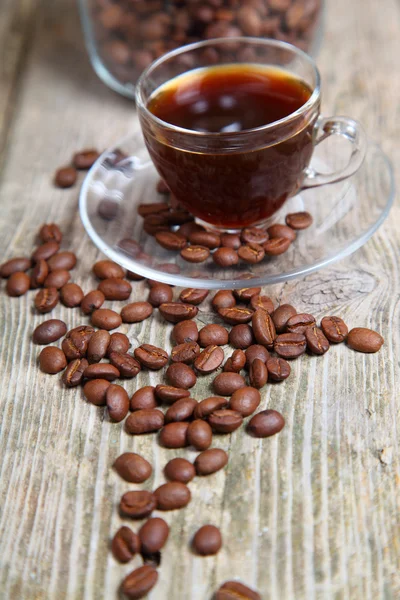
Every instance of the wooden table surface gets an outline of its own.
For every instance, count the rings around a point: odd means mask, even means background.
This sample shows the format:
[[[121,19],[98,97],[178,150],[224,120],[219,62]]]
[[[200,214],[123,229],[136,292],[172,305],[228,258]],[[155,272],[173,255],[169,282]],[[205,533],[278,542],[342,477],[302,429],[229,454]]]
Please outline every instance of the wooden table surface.
[[[152,600],[205,600],[223,580],[236,577],[259,589],[264,599],[394,599],[400,597],[400,513],[398,435],[400,399],[399,352],[399,290],[400,211],[397,204],[383,227],[355,255],[313,275],[264,290],[279,302],[289,302],[316,315],[341,314],[350,326],[369,326],[381,332],[387,343],[377,355],[359,355],[342,346],[333,348],[323,359],[304,358],[293,365],[293,376],[282,386],[267,386],[262,393],[262,408],[272,407],[284,413],[287,425],[279,436],[259,442],[241,432],[217,440],[215,444],[229,450],[230,461],[224,472],[190,483],[193,499],[188,509],[164,515],[171,526],[171,536],[162,559],[159,583],[150,596]],[[57,378],[42,374],[37,367],[38,347],[31,345],[31,330],[44,319],[32,310],[32,292],[21,299],[8,298],[2,290],[0,297],[0,430],[0,597],[14,600],[115,598],[120,580],[133,566],[117,564],[108,550],[109,539],[121,524],[116,507],[122,492],[130,488],[109,467],[122,450],[136,450],[154,463],[155,473],[147,488],[157,487],[163,480],[161,470],[168,457],[184,453],[160,449],[150,436],[134,440],[100,410],[84,401],[80,390],[63,390]],[[0,239],[2,259],[30,253],[40,223],[57,221],[65,232],[65,245],[75,249],[80,261],[73,278],[87,291],[95,284],[89,268],[100,255],[84,232],[77,210],[78,187],[68,191],[56,190],[50,181],[55,168],[68,162],[73,151],[90,146],[105,148],[136,125],[134,105],[110,91],[94,76],[84,49],[75,4],[70,0],[2,0],[0,7]],[[360,120],[398,168],[400,161],[399,99],[400,9],[399,0],[329,0],[324,45],[318,59],[324,82],[324,114],[349,114]],[[197,558],[187,549],[190,536],[204,521],[220,525],[225,542],[216,558]],[[170,325],[160,327],[155,320],[124,328],[134,345],[145,341],[169,348]],[[80,312],[59,306],[51,315],[66,320],[70,328],[83,322]],[[125,384],[128,390],[157,381],[157,375],[145,373]],[[146,293],[145,283],[137,283],[131,299],[142,299]],[[200,321],[211,320],[211,312],[204,308]]]

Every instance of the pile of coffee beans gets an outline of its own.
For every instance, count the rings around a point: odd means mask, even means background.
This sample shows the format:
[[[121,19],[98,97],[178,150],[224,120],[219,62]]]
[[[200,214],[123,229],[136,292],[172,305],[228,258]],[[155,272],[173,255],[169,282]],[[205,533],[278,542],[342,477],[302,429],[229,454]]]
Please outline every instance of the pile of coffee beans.
[[[122,592],[129,598],[141,598],[156,584],[162,549],[168,540],[169,527],[163,518],[152,516],[153,511],[171,511],[185,508],[191,501],[190,481],[195,477],[208,477],[227,466],[228,454],[222,449],[213,447],[213,436],[230,434],[243,427],[249,435],[259,438],[271,437],[281,431],[285,424],[284,417],[274,409],[260,409],[262,387],[286,380],[291,374],[290,362],[304,354],[323,355],[334,345],[345,342],[350,349],[366,353],[378,352],[384,341],[380,334],[369,329],[356,327],[350,330],[340,317],[327,315],[318,324],[312,314],[298,312],[294,306],[287,304],[277,305],[258,287],[218,291],[210,301],[217,322],[205,325],[199,329],[195,319],[209,294],[208,290],[184,289],[175,301],[173,287],[150,280],[148,299],[129,303],[133,281],[139,278],[110,260],[100,260],[93,265],[93,273],[99,282],[97,288],[84,292],[77,284],[70,282],[70,272],[78,262],[75,253],[61,249],[62,234],[57,224],[44,224],[39,231],[40,244],[29,257],[12,258],[0,266],[0,276],[6,280],[6,291],[11,296],[19,296],[31,289],[35,290],[35,307],[41,313],[50,313],[60,300],[64,306],[81,310],[82,324],[69,330],[66,323],[56,318],[45,319],[32,333],[33,343],[44,347],[38,355],[39,367],[45,374],[60,374],[64,385],[69,388],[82,385],[84,397],[95,406],[106,407],[111,422],[123,422],[128,435],[154,434],[164,448],[182,449],[190,446],[199,452],[193,463],[183,456],[171,459],[164,467],[166,482],[153,491],[136,489],[125,493],[120,500],[119,511],[122,518],[137,520],[147,519],[137,532],[124,525],[115,534],[111,547],[116,560],[125,563],[140,553],[145,564],[129,574],[122,582]],[[128,336],[116,330],[123,324],[135,324],[150,318],[157,309],[160,316],[171,325],[172,352],[145,342],[132,350]],[[133,484],[142,484],[152,475],[153,467],[145,458],[135,453],[125,452],[114,462],[114,468],[120,477]],[[215,555],[223,545],[222,533],[211,523],[203,523],[188,544],[197,555]],[[223,583],[215,598],[260,598],[259,594],[238,582]],[[128,382],[144,370],[159,371],[159,385],[128,389]],[[198,400],[191,396],[198,379],[211,374],[214,395]],[[103,307],[108,300],[124,303],[119,312]],[[298,217],[294,215],[290,218],[291,228]],[[208,233],[208,245],[215,243]]]
[[[268,37],[290,42],[307,51],[312,44],[321,9],[321,0],[212,0],[200,0],[196,2],[183,0],[172,0],[168,2],[157,0],[116,0],[112,3],[101,0],[91,0],[91,16],[94,26],[94,35],[99,55],[113,75],[121,81],[131,83],[136,81],[142,71],[154,60],[168,51],[189,43],[215,38],[229,38],[237,36]],[[204,58],[210,65],[229,59],[213,48],[206,49]],[[256,59],[250,48],[243,48],[236,58],[243,62],[250,62]],[[232,53],[237,49],[231,44],[228,49]]]

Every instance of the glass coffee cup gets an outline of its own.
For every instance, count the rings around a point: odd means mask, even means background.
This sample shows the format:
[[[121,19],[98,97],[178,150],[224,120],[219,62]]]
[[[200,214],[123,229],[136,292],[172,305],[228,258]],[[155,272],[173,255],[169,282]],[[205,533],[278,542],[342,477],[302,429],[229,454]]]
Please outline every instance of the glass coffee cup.
[[[142,75],[137,86],[136,99],[141,127],[147,148],[155,166],[177,200],[208,228],[226,231],[236,231],[244,227],[264,224],[280,209],[287,199],[297,194],[303,189],[336,182],[353,175],[362,164],[366,148],[366,137],[360,124],[347,117],[321,118],[320,113],[321,92],[319,72],[313,60],[298,48],[283,42],[242,37],[227,39],[215,39],[186,46],[165,55],[152,64]],[[309,166],[315,147],[332,135],[340,135],[353,145],[349,163],[342,169],[328,174],[316,172]],[[201,126],[202,120],[192,115],[203,110],[204,101],[214,94],[212,102],[231,104],[238,99],[241,93],[235,122],[214,130]],[[254,97],[266,82],[272,86],[268,107],[273,112],[259,123],[254,117],[262,118],[264,108],[262,96]],[[165,102],[164,113],[173,115],[170,121],[157,115],[157,108]],[[182,117],[186,127],[175,120]],[[170,111],[169,100],[176,102]]]

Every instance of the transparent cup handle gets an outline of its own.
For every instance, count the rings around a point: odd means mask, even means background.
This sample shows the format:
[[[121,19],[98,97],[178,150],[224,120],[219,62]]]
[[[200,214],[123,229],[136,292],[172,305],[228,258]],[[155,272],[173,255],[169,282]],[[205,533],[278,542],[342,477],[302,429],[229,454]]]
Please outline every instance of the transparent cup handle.
[[[363,162],[367,147],[367,140],[366,135],[361,124],[351,118],[343,117],[330,117],[326,118],[319,118],[316,124],[317,136],[315,147],[332,135],[338,135],[343,137],[349,141],[352,145],[352,152],[348,164],[343,169],[326,174],[321,173],[310,167],[306,169],[305,174],[306,176],[302,184],[301,189],[306,189],[341,181],[353,175],[359,169]]]

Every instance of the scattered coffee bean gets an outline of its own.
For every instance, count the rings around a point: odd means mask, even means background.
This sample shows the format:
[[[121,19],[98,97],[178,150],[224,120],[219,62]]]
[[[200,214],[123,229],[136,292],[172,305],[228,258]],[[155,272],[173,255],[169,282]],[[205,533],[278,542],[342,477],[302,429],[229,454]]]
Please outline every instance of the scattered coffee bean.
[[[109,386],[110,386],[110,382],[104,379],[94,379],[86,382],[83,388],[84,395],[89,402],[97,406],[101,406],[106,405],[106,392]]]
[[[256,264],[262,261],[265,256],[265,252],[264,247],[259,245],[255,243],[245,245],[241,246],[238,250],[238,256],[245,262],[251,264]]]
[[[168,250],[173,250],[178,251],[185,247],[187,243],[186,237],[181,234],[177,232],[169,231],[161,231],[155,234],[155,238],[159,245]]]
[[[245,349],[252,345],[255,342],[252,329],[249,325],[245,324],[240,324],[233,327],[229,334],[229,342],[234,348]]]
[[[136,302],[125,305],[121,311],[122,322],[126,323],[134,323],[141,322],[151,316],[153,309],[152,305],[148,302]]]
[[[67,332],[66,338],[63,341],[62,346],[63,350],[66,355],[68,360],[72,360],[76,358],[80,358],[86,356],[88,344],[91,338],[94,333],[94,329],[90,326],[83,325],[75,328]]]
[[[224,359],[224,351],[218,346],[214,345],[210,345],[204,349],[194,361],[194,365],[197,371],[203,374],[211,373],[217,369],[222,363]]]
[[[126,353],[112,352],[107,354],[112,365],[118,369],[121,377],[127,378],[131,378],[136,377],[141,370],[141,364],[133,357]]]
[[[104,279],[116,278],[120,279],[124,278],[125,274],[125,270],[121,266],[114,262],[110,260],[102,260],[95,263],[92,268],[94,275],[98,278],[103,280]]]
[[[229,405],[230,409],[238,413],[243,417],[247,417],[255,411],[259,405],[261,400],[261,396],[259,391],[253,387],[243,387],[234,392],[231,398]]]
[[[277,238],[272,238],[263,244],[263,248],[266,256],[276,256],[280,255],[284,253],[290,248],[291,242],[287,237],[275,237]]]
[[[181,362],[187,364],[192,364],[200,352],[200,346],[195,342],[189,342],[180,344],[173,348],[171,354],[171,360],[174,362]]]
[[[202,556],[216,555],[222,546],[222,537],[218,528],[212,525],[203,525],[195,534],[192,543],[193,548],[196,553]]]
[[[45,321],[36,327],[32,335],[33,343],[40,345],[46,345],[58,340],[66,334],[67,330],[66,324],[62,321],[57,319],[51,319],[46,321]]]
[[[225,398],[219,397],[210,397],[203,400],[195,406],[194,410],[193,415],[195,419],[205,419],[212,413],[217,410],[227,407],[229,401]]]
[[[74,154],[72,162],[75,168],[81,170],[89,170],[99,157],[98,151],[94,149],[86,149]]]
[[[238,412],[234,410],[228,409],[221,409],[215,411],[209,415],[208,420],[213,430],[219,433],[230,433],[234,431],[239,428],[243,421],[242,415]]]
[[[158,578],[158,574],[154,566],[150,565],[145,565],[134,570],[125,577],[121,585],[121,591],[124,596],[132,600],[135,600],[140,598],[144,598],[157,582]]]
[[[100,217],[104,220],[108,221],[112,221],[117,215],[119,210],[119,205],[118,201],[115,201],[107,198],[103,198],[99,203],[97,208],[97,212]]]
[[[327,339],[332,343],[339,343],[343,342],[346,338],[348,333],[348,327],[340,317],[333,316],[324,317],[321,321],[321,328]]]
[[[94,326],[108,331],[114,329],[118,328],[122,323],[122,319],[120,315],[114,311],[110,309],[103,309],[101,308],[94,311],[91,316],[91,321]]]
[[[278,307],[272,314],[272,319],[274,323],[277,333],[284,333],[286,329],[286,324],[290,318],[297,314],[297,312],[295,308],[289,304],[283,304]]]
[[[126,391],[121,385],[111,384],[106,392],[106,403],[110,419],[115,422],[121,422],[125,418],[128,413],[129,409],[129,397]]]
[[[268,410],[264,410],[258,413],[251,418],[247,426],[247,431],[255,437],[261,438],[268,437],[280,432],[283,428],[285,424],[284,417],[277,411],[269,409]]]
[[[185,459],[181,458],[174,458],[167,463],[164,470],[165,475],[168,480],[173,481],[177,481],[183,483],[187,483],[193,479],[196,473],[195,467],[192,463]]]
[[[229,290],[219,290],[214,296],[212,301],[212,305],[214,309],[218,312],[219,310],[223,308],[225,309],[234,307],[236,305],[236,301],[233,293]]]
[[[2,278],[6,278],[10,277],[13,273],[18,272],[24,272],[28,270],[31,266],[31,259],[24,257],[17,257],[7,261],[0,266],[0,275]]]
[[[263,346],[259,344],[254,344],[247,349],[245,353],[246,359],[246,367],[249,371],[251,365],[253,361],[257,358],[266,363],[270,356],[268,350]]]
[[[312,315],[301,313],[302,314],[297,314],[289,318],[286,324],[286,331],[289,333],[299,333],[304,334],[306,329],[311,326],[315,325],[315,319]]]
[[[307,343],[307,348],[310,353],[317,355],[323,355],[328,351],[330,346],[329,342],[320,328],[315,325],[307,328],[304,333]]]
[[[88,344],[87,351],[87,357],[90,364],[97,363],[106,356],[111,337],[108,331],[104,330],[97,330],[91,337]]]
[[[144,554],[151,554],[162,549],[168,539],[169,533],[169,525],[161,518],[157,517],[148,519],[142,526],[139,531],[139,536],[141,543],[141,549]]]
[[[172,338],[176,344],[195,342],[199,339],[199,332],[197,326],[194,322],[190,320],[178,322],[174,327],[172,333]]]
[[[250,383],[253,388],[260,389],[266,384],[268,377],[268,373],[266,365],[261,359],[255,358],[252,362],[249,369],[249,377]]]
[[[267,360],[266,364],[268,372],[268,379],[276,382],[280,382],[284,380],[290,376],[291,368],[288,362],[282,358],[272,357]]]
[[[274,340],[276,336],[276,332],[274,324],[271,317],[268,312],[262,309],[257,309],[252,317],[252,323],[254,335],[258,344],[265,346],[271,349],[273,346]]]
[[[196,316],[198,312],[198,307],[188,304],[171,302],[167,302],[160,305],[159,310],[164,319],[168,321],[173,323],[177,323],[184,320],[192,319]]]
[[[148,517],[156,507],[157,503],[155,495],[148,491],[144,490],[139,490],[135,491],[127,491],[121,498],[119,507],[121,515],[135,519],[142,519]]]
[[[231,234],[225,233],[221,235],[221,245],[224,247],[233,248],[231,249],[237,250],[241,245],[241,241],[239,235],[235,234]]]
[[[63,304],[67,307],[71,308],[79,306],[84,296],[83,292],[80,286],[74,283],[67,283],[61,288],[60,293],[60,297]]]
[[[65,386],[70,388],[78,386],[83,380],[83,374],[85,370],[89,363],[85,358],[80,359],[76,359],[70,362],[64,372],[62,376],[62,380]]]
[[[142,483],[148,479],[152,473],[152,467],[148,461],[138,454],[130,452],[125,452],[114,461],[113,466],[119,475],[121,477],[126,481],[132,483]],[[113,387],[111,384],[109,388]]]
[[[118,352],[124,354],[128,351],[131,345],[127,336],[122,333],[117,332],[112,334],[111,335],[107,353],[108,357],[112,352]]]
[[[57,224],[52,223],[48,223],[50,224],[45,224],[40,228],[38,236],[43,243],[49,242],[50,241],[54,241],[60,244],[62,240],[62,233],[60,229]]]
[[[228,335],[228,331],[222,326],[218,324],[208,324],[202,328],[199,332],[199,343],[201,347],[206,347],[212,345],[216,345],[221,346],[227,344],[229,339]]]
[[[179,298],[183,303],[191,304],[196,306],[200,304],[209,294],[209,290],[192,288],[185,288],[180,294]]]
[[[140,537],[127,526],[122,526],[116,533],[111,544],[111,550],[116,560],[122,563],[128,563],[140,550]]]
[[[72,252],[67,251],[63,251],[52,255],[48,260],[48,264],[50,271],[57,269],[61,269],[69,271],[75,267],[77,260],[76,255]]]
[[[165,423],[184,421],[188,420],[192,417],[194,410],[198,403],[195,399],[188,397],[176,401],[173,405],[169,407],[165,414]]]
[[[258,309],[262,309],[269,313],[271,316],[274,311],[274,306],[272,300],[267,296],[260,295],[256,295],[252,297],[250,301],[250,305],[253,309],[255,311]]]
[[[136,391],[132,396],[130,402],[130,410],[133,411],[144,409],[154,409],[157,405],[155,394],[155,388],[152,386],[144,386]]]
[[[346,341],[347,345],[354,350],[364,353],[374,353],[380,350],[381,347],[384,343],[384,338],[378,333],[370,329],[357,327],[359,328],[354,328],[348,333]]]
[[[218,589],[215,595],[215,600],[262,600],[260,595],[252,589],[237,581],[227,581]],[[276,1],[277,0],[273,0],[275,4]]]
[[[36,248],[31,257],[32,261],[35,263],[40,260],[47,260],[57,253],[59,249],[59,244],[54,241],[50,241],[43,244]]]
[[[53,287],[57,289],[61,289],[65,285],[66,285],[71,278],[71,275],[69,271],[62,269],[57,269],[50,272],[46,277],[44,281],[44,287],[49,288]]]
[[[112,381],[116,379],[120,376],[120,372],[116,367],[111,364],[107,363],[98,363],[96,364],[92,364],[87,367],[84,372],[84,378],[91,379],[105,379],[109,381]]]
[[[135,435],[140,434],[156,432],[162,428],[164,424],[164,415],[160,410],[154,409],[141,409],[135,411],[130,415],[128,417],[125,422],[127,432]]]
[[[171,404],[181,399],[189,397],[190,393],[187,389],[168,385],[158,384],[155,389],[155,394],[158,399],[169,404]],[[178,378],[180,377],[180,373],[173,372],[173,377]],[[184,375],[187,376],[187,374]]]
[[[39,356],[39,361],[40,369],[45,373],[50,374],[54,374],[58,373],[64,369],[67,365],[67,361],[63,351],[56,347],[52,346],[47,347],[42,349]]]
[[[189,423],[183,421],[179,422],[172,422],[165,425],[160,432],[159,441],[162,446],[166,448],[182,448],[188,445],[187,438],[187,431]]]
[[[183,483],[174,481],[162,485],[155,490],[154,495],[156,497],[158,510],[173,510],[183,508],[190,502],[191,496],[189,488]]]
[[[313,223],[313,219],[309,212],[299,212],[297,213],[292,213],[287,215],[285,221],[288,226],[295,230],[302,230],[308,228]]]
[[[134,258],[138,256],[141,252],[141,248],[137,241],[133,239],[127,238],[119,241],[117,245],[122,250],[128,255]]]
[[[29,290],[30,286],[30,277],[24,272],[13,272],[9,277],[6,284],[6,290],[7,294],[11,297],[19,297],[25,294]]]
[[[168,360],[168,353],[164,350],[150,344],[143,344],[135,349],[134,352],[135,357],[141,364],[149,369],[154,370],[158,370],[162,368],[167,364]]]
[[[253,310],[249,308],[235,306],[231,308],[222,308],[218,310],[218,314],[222,317],[225,322],[232,325],[247,323],[252,319],[253,314]]]
[[[286,238],[293,242],[296,238],[296,232],[292,228],[282,224],[274,224],[267,229],[267,232],[270,238]]]
[[[196,471],[197,475],[204,476],[212,474],[223,468],[228,462],[228,457],[227,453],[223,450],[218,448],[214,448],[203,451],[196,458],[194,464]]]
[[[296,358],[305,352],[306,348],[306,339],[304,335],[299,333],[289,333],[285,334],[281,334],[276,337],[274,344],[274,351],[281,357],[287,359],[292,359]]]
[[[140,204],[137,209],[137,211],[140,216],[145,217],[150,214],[154,214],[161,213],[165,212],[169,210],[169,204],[166,202],[157,202],[159,203]]]
[[[198,231],[193,233],[189,236],[189,240],[192,245],[196,245],[203,246],[209,249],[214,249],[218,248],[221,244],[221,240],[219,235],[215,233],[207,231]]]
[[[268,235],[266,231],[262,229],[254,227],[247,227],[242,230],[241,235],[241,241],[246,244],[262,244],[268,240]]]
[[[234,295],[239,301],[247,303],[250,302],[253,297],[259,295],[261,291],[261,288],[257,287],[252,287],[254,288],[243,288],[239,290],[234,290]]]
[[[110,300],[123,301],[128,299],[131,294],[132,290],[132,286],[127,280],[119,278],[108,278],[102,280],[97,288],[105,295],[106,300]]]
[[[43,286],[49,271],[46,260],[40,259],[36,263],[32,271],[30,281],[30,285],[31,289],[36,289]]]
[[[188,444],[192,446],[197,450],[203,451],[210,447],[212,440],[212,431],[210,425],[205,421],[201,419],[197,419],[189,424],[187,431],[186,437]]]
[[[178,232],[188,238],[193,232],[198,231],[204,231],[204,228],[193,221],[192,222],[188,222],[184,224],[179,227]]]
[[[196,245],[192,245],[186,247],[181,250],[180,254],[183,259],[188,262],[195,263],[200,263],[205,261],[210,255],[210,250],[204,246]]]
[[[166,377],[171,386],[178,388],[188,389],[194,386],[197,380],[197,378],[193,370],[188,366],[182,363],[174,363],[168,367],[166,373]]]
[[[236,373],[229,373],[223,372],[216,376],[213,382],[213,390],[218,394],[222,396],[228,396],[232,395],[235,391],[242,387],[246,386],[244,378],[240,374]]]
[[[239,256],[237,251],[232,248],[228,247],[220,247],[213,253],[212,257],[214,261],[218,266],[223,267],[229,267],[238,264],[239,260]]]
[[[231,356],[226,362],[223,369],[225,371],[223,372],[238,373],[245,367],[246,361],[246,356],[242,349],[236,349]]]

